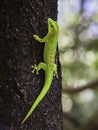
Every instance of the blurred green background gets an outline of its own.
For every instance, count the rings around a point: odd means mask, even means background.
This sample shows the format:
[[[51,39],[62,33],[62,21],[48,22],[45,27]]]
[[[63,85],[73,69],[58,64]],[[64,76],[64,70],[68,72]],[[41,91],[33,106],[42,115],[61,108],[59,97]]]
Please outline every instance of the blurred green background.
[[[68,114],[75,118],[81,123],[87,122],[92,115],[97,111],[98,107],[98,77],[98,0],[59,0],[58,3],[58,22],[60,27],[59,38],[59,43],[60,61],[62,68],[62,79],[63,89],[62,96],[63,112]],[[84,89],[77,92],[76,90],[83,87],[84,87]],[[96,82],[96,84],[95,85],[92,83]],[[70,92],[73,91],[73,94]]]

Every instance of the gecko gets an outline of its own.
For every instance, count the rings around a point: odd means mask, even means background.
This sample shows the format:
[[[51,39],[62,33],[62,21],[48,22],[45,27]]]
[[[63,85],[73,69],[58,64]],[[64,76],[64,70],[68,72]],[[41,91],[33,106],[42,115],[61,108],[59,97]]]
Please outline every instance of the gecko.
[[[47,35],[42,38],[41,38],[37,35],[33,35],[34,39],[41,43],[45,43],[43,55],[43,58],[44,62],[40,62],[38,65],[37,67],[37,65],[33,65],[32,67],[33,69],[32,73],[36,72],[36,74],[39,74],[39,70],[42,69],[45,71],[45,79],[43,87],[40,93],[35,101],[26,115],[21,123],[22,124],[26,121],[35,109],[45,96],[46,95],[48,91],[51,86],[53,78],[55,75],[58,79],[57,69],[57,65],[55,63],[55,59],[56,51],[57,47],[58,37],[59,28],[58,23],[50,18],[48,18],[48,31]]]

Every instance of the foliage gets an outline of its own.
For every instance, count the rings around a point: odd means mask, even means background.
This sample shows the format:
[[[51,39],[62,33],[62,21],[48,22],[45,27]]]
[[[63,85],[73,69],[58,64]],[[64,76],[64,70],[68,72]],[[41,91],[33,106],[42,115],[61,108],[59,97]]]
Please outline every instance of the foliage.
[[[62,7],[61,11],[59,6],[59,8],[60,12],[59,10],[58,20],[60,27],[59,39],[59,43],[60,59],[62,67],[62,73],[63,81],[62,79],[63,87],[64,88],[70,86],[73,88],[75,88],[93,81],[94,80],[98,78],[98,10],[96,6],[98,3],[97,1],[88,1],[84,0],[83,4],[77,0],[76,1],[72,0],[73,1],[66,1],[61,4],[60,1],[58,5]],[[77,111],[75,111],[74,107],[78,102],[78,111],[80,114],[81,112],[80,117],[83,122],[84,118],[86,121],[90,115],[98,108],[97,97],[98,99],[98,89],[94,90],[96,91],[90,89],[80,93],[78,96],[76,96],[71,99],[71,95],[69,95],[63,99],[65,99],[69,98],[73,101],[73,105],[72,109],[70,109],[69,113],[74,113],[74,115],[77,115]],[[64,103],[63,106],[66,106],[66,103]],[[63,17],[61,19],[61,13]],[[90,111],[88,108],[89,105]]]

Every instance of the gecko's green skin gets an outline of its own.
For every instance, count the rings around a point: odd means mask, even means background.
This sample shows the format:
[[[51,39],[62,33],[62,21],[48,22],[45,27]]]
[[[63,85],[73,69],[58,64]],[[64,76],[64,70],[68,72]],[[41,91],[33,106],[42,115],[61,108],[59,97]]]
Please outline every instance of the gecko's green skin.
[[[57,22],[49,18],[48,19],[48,34],[43,38],[39,38],[39,36],[35,35],[32,36],[36,39],[34,40],[36,40],[42,43],[46,42],[45,43],[44,52],[43,56],[44,62],[40,62],[37,67],[36,65],[32,66],[33,68],[32,74],[33,73],[34,73],[35,70],[38,75],[38,71],[41,69],[45,70],[45,82],[43,87],[39,95],[32,106],[31,107],[29,111],[23,120],[21,124],[23,124],[28,118],[34,110],[44,97],[48,91],[51,85],[53,78],[53,76],[59,77],[57,75],[57,67],[55,63],[55,57],[57,45],[58,37],[59,28]]]

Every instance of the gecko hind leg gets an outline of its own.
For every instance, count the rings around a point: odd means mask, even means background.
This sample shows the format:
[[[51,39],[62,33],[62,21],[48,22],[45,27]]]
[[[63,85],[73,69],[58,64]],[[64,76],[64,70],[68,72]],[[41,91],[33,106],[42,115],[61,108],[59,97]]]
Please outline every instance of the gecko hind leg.
[[[36,70],[36,74],[39,74],[39,70],[43,69],[44,70],[48,69],[47,68],[46,64],[44,62],[40,62],[38,65],[37,67],[37,65],[33,65],[32,67],[33,69],[32,73],[34,73]]]
[[[54,75],[57,79],[58,78],[57,67],[56,63],[55,65],[54,63]]]

